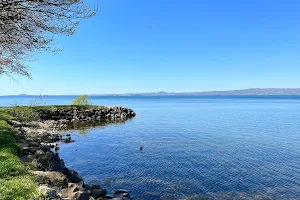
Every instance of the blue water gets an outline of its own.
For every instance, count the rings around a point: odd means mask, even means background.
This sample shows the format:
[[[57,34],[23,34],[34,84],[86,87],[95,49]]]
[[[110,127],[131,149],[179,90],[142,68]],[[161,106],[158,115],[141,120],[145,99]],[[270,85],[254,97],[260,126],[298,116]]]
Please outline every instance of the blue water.
[[[59,153],[68,167],[77,171],[84,178],[87,183],[101,183],[107,180],[112,181],[111,186],[105,186],[109,190],[122,188],[128,190],[133,199],[267,199],[300,199],[300,97],[246,97],[94,97],[90,100],[95,104],[104,105],[119,105],[129,107],[136,111],[139,115],[123,124],[117,124],[80,131],[71,131],[72,137],[77,141],[70,144],[62,144]],[[26,104],[31,97],[0,97],[0,105],[9,105],[14,100]],[[74,97],[48,97],[46,104],[69,104]],[[143,151],[139,150],[140,144],[144,147]]]

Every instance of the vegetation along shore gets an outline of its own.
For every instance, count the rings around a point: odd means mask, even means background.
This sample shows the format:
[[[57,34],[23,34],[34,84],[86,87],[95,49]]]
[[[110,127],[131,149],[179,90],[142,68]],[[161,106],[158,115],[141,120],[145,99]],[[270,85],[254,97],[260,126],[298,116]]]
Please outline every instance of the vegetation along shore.
[[[98,184],[87,185],[78,173],[66,167],[63,160],[59,156],[59,142],[63,142],[68,143],[73,141],[70,134],[65,134],[65,130],[73,129],[81,125],[85,126],[90,124],[95,125],[106,123],[113,123],[122,122],[137,115],[133,110],[122,107],[112,107],[81,105],[71,105],[69,106],[22,106],[4,107],[0,108],[0,199],[74,199],[78,200],[101,199],[129,199],[129,194],[126,190],[108,191]]]

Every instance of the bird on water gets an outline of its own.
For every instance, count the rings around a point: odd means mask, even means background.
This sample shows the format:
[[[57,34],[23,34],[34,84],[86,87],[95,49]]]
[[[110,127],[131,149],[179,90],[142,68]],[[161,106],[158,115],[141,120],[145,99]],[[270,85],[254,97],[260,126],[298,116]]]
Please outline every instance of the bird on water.
[[[143,149],[143,146],[140,146],[140,151],[144,150]]]

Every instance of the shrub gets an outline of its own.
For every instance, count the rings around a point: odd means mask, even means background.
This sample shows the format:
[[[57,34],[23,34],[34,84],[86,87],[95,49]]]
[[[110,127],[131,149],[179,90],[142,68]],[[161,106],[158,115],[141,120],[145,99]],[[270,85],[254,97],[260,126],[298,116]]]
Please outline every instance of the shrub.
[[[88,100],[88,95],[82,95],[76,98],[76,99],[72,101],[72,105],[90,105],[89,101]]]
[[[38,120],[38,114],[33,108],[25,106],[13,106],[9,109],[9,113],[17,120],[23,122],[29,122]]]

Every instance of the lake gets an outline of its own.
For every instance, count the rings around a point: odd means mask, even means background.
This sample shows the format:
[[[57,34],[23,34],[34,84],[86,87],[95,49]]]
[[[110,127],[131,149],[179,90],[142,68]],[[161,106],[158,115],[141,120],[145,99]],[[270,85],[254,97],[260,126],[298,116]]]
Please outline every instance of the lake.
[[[75,131],[69,131],[76,142],[68,144],[60,144],[59,154],[69,168],[78,172],[84,179],[86,183],[100,183],[110,181],[111,185],[103,186],[109,190],[118,189],[127,189],[133,199],[161,200],[178,199],[300,199],[300,97],[290,96],[257,97],[253,96],[233,97],[102,97],[92,96],[91,103],[99,105],[124,106],[133,109],[139,115],[121,124],[113,124],[107,126]],[[0,97],[0,106],[7,106],[17,101],[25,105],[33,98],[25,96],[9,97]],[[70,104],[74,96],[50,96],[45,99],[45,104]],[[143,150],[138,150],[142,144]]]

